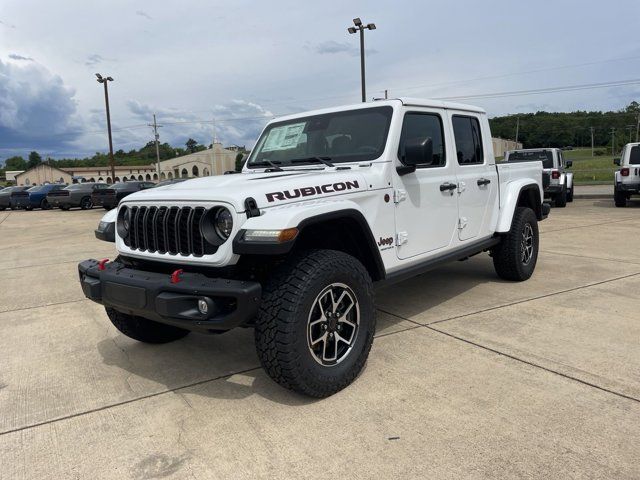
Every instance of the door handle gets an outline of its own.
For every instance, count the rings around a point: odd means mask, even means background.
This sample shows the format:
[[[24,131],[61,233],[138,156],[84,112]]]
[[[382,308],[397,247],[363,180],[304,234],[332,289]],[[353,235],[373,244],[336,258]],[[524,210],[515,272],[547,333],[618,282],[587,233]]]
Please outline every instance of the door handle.
[[[441,192],[454,190],[457,188],[457,184],[446,182],[440,185],[440,190]]]
[[[479,186],[483,186],[487,185],[491,183],[491,180],[489,179],[482,178],[477,180],[477,185]]]

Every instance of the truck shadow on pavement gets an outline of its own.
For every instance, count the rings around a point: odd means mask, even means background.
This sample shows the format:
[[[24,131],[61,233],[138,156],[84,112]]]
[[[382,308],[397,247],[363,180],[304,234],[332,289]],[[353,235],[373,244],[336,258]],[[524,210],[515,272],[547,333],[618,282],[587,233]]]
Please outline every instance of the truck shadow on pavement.
[[[181,340],[163,345],[153,345],[137,342],[122,335],[109,325],[107,336],[97,344],[97,348],[106,366],[119,369],[109,369],[122,385],[122,391],[130,390],[126,395],[134,398],[171,392],[200,397],[233,400],[258,395],[276,403],[291,406],[308,405],[319,400],[302,396],[281,387],[271,380],[262,370],[255,352],[252,329],[237,329],[221,335],[206,336],[193,333]],[[490,259],[455,263],[378,291],[376,304],[384,311],[393,315],[378,315],[379,324],[378,335],[399,330],[397,324],[404,322],[403,317],[421,314],[487,281],[500,282],[494,274]],[[366,367],[361,374],[366,375]],[[105,315],[104,322],[109,322]]]

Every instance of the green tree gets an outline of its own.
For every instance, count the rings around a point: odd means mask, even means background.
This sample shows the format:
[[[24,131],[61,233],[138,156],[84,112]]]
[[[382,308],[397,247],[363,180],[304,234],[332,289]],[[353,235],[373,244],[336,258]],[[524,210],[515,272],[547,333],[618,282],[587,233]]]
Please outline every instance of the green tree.
[[[185,144],[185,145],[187,149],[190,153],[195,153],[197,150],[198,142],[195,140],[191,138],[189,138]]]
[[[27,169],[33,168],[41,164],[42,162],[42,158],[38,152],[34,151],[31,151],[29,155],[27,165]]]
[[[8,158],[5,162],[5,169],[9,171],[14,170],[26,170],[27,166],[27,163],[23,157],[19,156],[15,156]]]

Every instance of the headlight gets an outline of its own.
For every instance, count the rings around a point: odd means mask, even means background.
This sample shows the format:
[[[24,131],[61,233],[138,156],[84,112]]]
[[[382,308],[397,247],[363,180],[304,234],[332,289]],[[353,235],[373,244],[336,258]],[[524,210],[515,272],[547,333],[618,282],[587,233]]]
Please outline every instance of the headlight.
[[[227,240],[231,234],[233,229],[233,217],[230,211],[224,207],[216,207],[209,210],[202,218],[200,222],[200,227],[202,235],[203,235],[208,243],[214,246],[218,246],[223,244]]]
[[[131,214],[130,209],[126,207],[122,207],[118,213],[117,222],[117,230],[118,234],[121,238],[125,238],[128,234],[131,226]]]
[[[214,224],[216,232],[222,239],[226,240],[230,235],[232,231],[233,227],[233,218],[230,211],[223,207],[218,209],[214,217]]]

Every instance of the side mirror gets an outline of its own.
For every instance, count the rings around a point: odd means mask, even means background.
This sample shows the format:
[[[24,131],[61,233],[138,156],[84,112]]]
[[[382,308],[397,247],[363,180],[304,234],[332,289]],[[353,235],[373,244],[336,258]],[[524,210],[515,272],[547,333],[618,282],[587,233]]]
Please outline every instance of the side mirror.
[[[423,139],[413,139],[409,140],[405,143],[404,150],[403,165],[398,167],[397,166],[397,171],[401,176],[415,171],[417,165],[431,165],[433,161],[433,143],[431,137],[428,137]]]
[[[573,160],[566,160],[565,163],[566,168],[568,168],[572,167],[573,162],[571,161]]]
[[[621,159],[619,158],[615,158],[613,161],[614,164],[618,166],[622,165],[621,164]]]

